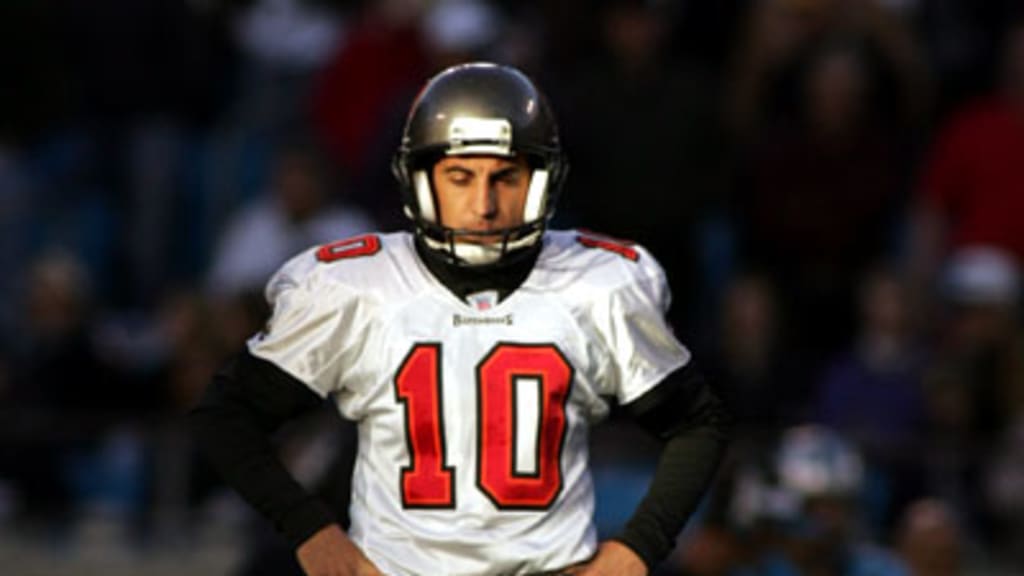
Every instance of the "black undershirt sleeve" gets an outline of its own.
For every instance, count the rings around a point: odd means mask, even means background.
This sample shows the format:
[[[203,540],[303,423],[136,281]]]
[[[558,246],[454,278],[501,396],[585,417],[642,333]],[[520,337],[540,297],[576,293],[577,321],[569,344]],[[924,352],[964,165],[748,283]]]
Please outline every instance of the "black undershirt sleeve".
[[[246,351],[239,354],[216,374],[200,401],[190,412],[189,423],[201,452],[230,487],[234,488],[246,501],[272,522],[294,547],[334,520],[326,504],[303,488],[285,468],[277,456],[271,440],[271,434],[286,422],[321,406],[323,400],[299,381],[271,363],[253,356]]]
[[[638,554],[651,572],[672,551],[675,539],[697,507],[726,449],[731,428],[730,417],[725,406],[704,380],[700,372],[691,363],[672,374],[645,395],[624,407],[637,423],[665,442],[653,477],[646,494],[621,533],[614,538],[628,546]]]

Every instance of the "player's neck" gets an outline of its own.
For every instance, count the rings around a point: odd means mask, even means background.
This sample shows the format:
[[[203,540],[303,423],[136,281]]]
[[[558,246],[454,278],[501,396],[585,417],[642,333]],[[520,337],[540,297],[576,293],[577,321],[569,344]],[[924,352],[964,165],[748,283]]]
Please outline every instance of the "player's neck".
[[[497,264],[483,267],[460,266],[449,261],[441,254],[426,247],[422,240],[417,237],[415,242],[416,252],[433,276],[460,299],[465,300],[468,295],[490,290],[497,290],[499,301],[503,300],[520,286],[525,280],[535,264],[541,248],[541,243],[521,250],[514,257],[508,258]]]

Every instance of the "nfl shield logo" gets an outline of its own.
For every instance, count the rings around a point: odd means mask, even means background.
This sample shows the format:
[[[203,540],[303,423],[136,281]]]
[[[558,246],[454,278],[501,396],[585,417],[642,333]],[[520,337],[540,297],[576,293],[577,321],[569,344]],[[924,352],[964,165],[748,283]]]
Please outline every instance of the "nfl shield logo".
[[[497,304],[498,296],[497,291],[491,290],[467,295],[467,302],[479,311],[486,311],[491,309]]]

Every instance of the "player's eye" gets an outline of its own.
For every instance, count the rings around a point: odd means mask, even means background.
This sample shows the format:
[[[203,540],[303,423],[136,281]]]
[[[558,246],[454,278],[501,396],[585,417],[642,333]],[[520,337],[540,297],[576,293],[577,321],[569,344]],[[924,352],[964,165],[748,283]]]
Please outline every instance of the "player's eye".
[[[496,183],[508,186],[518,186],[523,176],[520,170],[510,170],[504,171],[496,175],[494,179]]]
[[[472,174],[466,171],[460,170],[451,170],[447,174],[448,181],[454,185],[459,186],[468,186],[472,181]]]

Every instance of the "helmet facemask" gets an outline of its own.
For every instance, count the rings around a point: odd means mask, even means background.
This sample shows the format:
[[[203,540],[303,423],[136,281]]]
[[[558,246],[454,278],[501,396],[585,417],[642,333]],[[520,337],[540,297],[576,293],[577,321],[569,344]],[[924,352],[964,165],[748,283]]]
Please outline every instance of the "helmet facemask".
[[[550,174],[546,168],[531,166],[521,225],[484,231],[449,227],[442,224],[438,213],[436,192],[429,176],[432,164],[413,171],[412,186],[418,213],[411,213],[410,206],[406,206],[407,215],[413,219],[418,233],[429,248],[443,252],[455,264],[474,266],[493,264],[505,258],[508,254],[533,245],[539,241],[550,215],[548,211]]]

